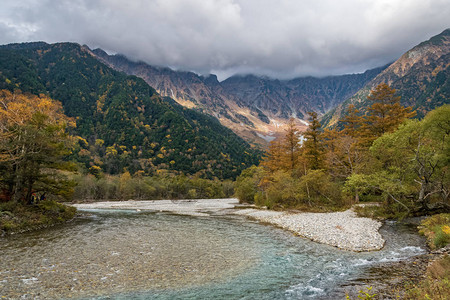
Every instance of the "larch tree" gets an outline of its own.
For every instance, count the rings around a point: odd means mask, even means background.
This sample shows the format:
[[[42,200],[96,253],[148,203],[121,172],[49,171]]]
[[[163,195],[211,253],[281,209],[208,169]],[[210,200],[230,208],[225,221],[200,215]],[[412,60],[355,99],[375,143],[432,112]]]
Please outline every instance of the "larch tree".
[[[350,136],[354,138],[359,137],[360,135],[360,130],[363,123],[363,118],[359,115],[360,111],[352,104],[350,104],[347,110],[347,114],[341,119],[338,121],[343,124],[344,128],[342,131],[343,134]]]
[[[261,164],[268,172],[272,173],[282,168],[282,165],[281,165],[283,153],[281,141],[278,137],[277,139],[271,141],[268,149],[264,156],[262,161]]]
[[[298,166],[299,155],[301,146],[300,143],[299,133],[297,128],[295,124],[295,120],[291,117],[287,125],[285,136],[282,143],[282,147],[284,154],[281,161],[285,169],[290,171],[294,171]]]
[[[395,89],[391,88],[385,83],[380,83],[371,93],[367,99],[371,101],[372,105],[368,107],[367,114],[364,119],[362,128],[362,145],[370,146],[374,140],[388,132],[392,132],[397,129],[400,124],[405,120],[412,117],[416,114],[410,107],[405,107],[400,104],[401,97],[395,95],[396,91]]]
[[[291,172],[298,168],[299,162],[299,158],[301,147],[299,133],[297,128],[295,124],[295,121],[292,117],[289,121],[285,130],[285,134],[282,138],[278,138],[271,142],[268,150],[262,162],[262,166],[270,173],[280,170],[287,171]]]

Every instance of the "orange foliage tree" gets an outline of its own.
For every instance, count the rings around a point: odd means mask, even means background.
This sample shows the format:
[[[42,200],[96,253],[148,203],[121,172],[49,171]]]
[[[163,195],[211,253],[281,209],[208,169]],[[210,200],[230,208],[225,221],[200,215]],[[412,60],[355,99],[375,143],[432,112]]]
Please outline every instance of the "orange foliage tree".
[[[390,87],[385,83],[381,83],[372,91],[368,98],[373,104],[367,108],[367,115],[362,120],[361,132],[362,134],[362,143],[366,145],[370,146],[374,140],[381,136],[385,133],[392,132],[397,129],[399,125],[407,119],[416,115],[416,111],[412,111],[411,107],[405,107],[400,104],[401,97],[395,95],[396,90]]]

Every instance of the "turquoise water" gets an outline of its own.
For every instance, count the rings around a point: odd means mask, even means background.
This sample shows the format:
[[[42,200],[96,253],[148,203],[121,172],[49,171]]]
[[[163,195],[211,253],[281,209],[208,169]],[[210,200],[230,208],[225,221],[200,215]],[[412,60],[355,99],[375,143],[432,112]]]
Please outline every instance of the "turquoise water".
[[[258,223],[239,216],[194,217],[173,215],[162,213],[139,213],[132,211],[95,211],[89,216],[63,226],[34,233],[0,239],[0,250],[2,254],[0,265],[0,296],[16,299],[237,299],[326,299],[331,296],[345,299],[345,291],[340,287],[347,282],[361,276],[367,268],[380,262],[401,260],[424,252],[422,239],[413,233],[411,229],[394,223],[384,225],[381,231],[387,242],[383,251],[364,253],[354,253],[315,243],[274,227]]]

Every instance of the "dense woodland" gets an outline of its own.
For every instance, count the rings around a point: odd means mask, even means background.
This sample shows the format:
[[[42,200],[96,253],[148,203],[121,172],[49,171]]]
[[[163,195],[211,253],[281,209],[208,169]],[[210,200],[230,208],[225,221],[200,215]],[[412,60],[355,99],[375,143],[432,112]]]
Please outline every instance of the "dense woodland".
[[[163,98],[141,79],[115,71],[97,60],[88,49],[76,44],[65,43],[49,45],[45,43],[31,43],[4,46],[0,47],[0,88],[8,90],[13,93],[18,90],[35,95],[43,94],[61,102],[64,113],[75,120],[76,126],[67,129],[70,134],[78,137],[69,159],[76,161],[96,177],[98,173],[119,174],[127,171],[133,174],[141,170],[147,176],[157,175],[160,170],[168,170],[173,173],[188,174],[206,178],[233,179],[244,169],[258,162],[260,153],[230,130],[224,127],[214,118],[180,106],[169,98]]]
[[[367,114],[361,114],[354,106],[350,106],[346,116],[340,120],[340,127],[322,130],[316,113],[310,112],[310,127],[304,132],[298,132],[292,120],[288,126],[284,138],[273,141],[260,166],[254,166],[242,172],[236,183],[236,192],[239,200],[273,208],[301,208],[311,210],[339,209],[362,200],[381,202],[380,213],[386,216],[402,216],[449,210],[450,176],[450,105],[444,105],[428,113],[423,120],[411,119],[416,113],[408,107],[403,107],[400,103],[400,98],[387,84],[381,84],[373,90],[368,98],[371,104],[367,109]]]

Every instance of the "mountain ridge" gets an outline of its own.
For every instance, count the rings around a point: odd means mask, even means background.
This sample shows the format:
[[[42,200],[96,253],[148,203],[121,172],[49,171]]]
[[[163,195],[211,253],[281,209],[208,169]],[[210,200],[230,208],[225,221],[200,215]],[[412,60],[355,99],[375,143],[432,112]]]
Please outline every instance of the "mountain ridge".
[[[449,103],[450,95],[450,29],[447,29],[442,32],[419,44],[407,51],[397,60],[372,80],[354,95],[326,114],[322,120],[326,126],[335,126],[340,118],[344,115],[348,105],[352,104],[364,112],[364,108],[368,105],[367,98],[371,90],[381,83],[386,83],[396,90],[398,94],[402,97],[401,103],[406,106],[411,106],[417,111],[418,117],[422,117],[429,111],[444,104]]]
[[[236,75],[219,82],[216,75],[201,76],[191,72],[172,70],[166,67],[155,67],[142,62],[134,62],[121,55],[109,55],[101,49],[96,49],[92,52],[103,62],[116,69],[142,78],[162,95],[171,97],[184,106],[197,109],[216,117],[222,124],[231,129],[244,138],[254,143],[265,144],[270,140],[283,133],[283,126],[291,116],[296,118],[297,125],[301,130],[306,128],[307,112],[314,111],[322,115],[333,107],[352,95],[373,78],[387,66],[369,70],[360,74],[352,74],[337,76],[328,76],[323,78],[307,77],[301,77],[288,80],[281,80],[253,75]]]

